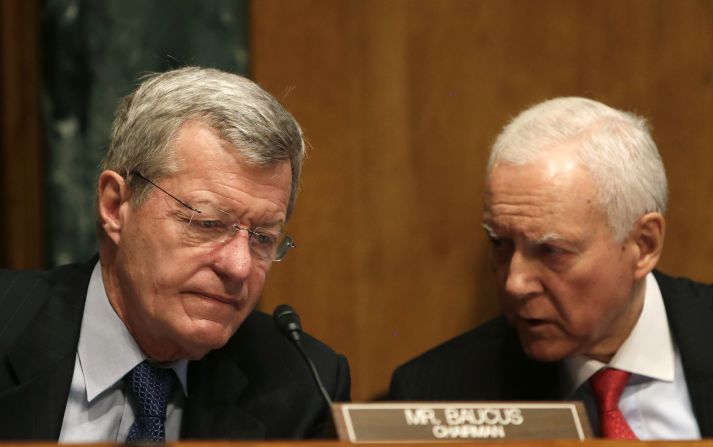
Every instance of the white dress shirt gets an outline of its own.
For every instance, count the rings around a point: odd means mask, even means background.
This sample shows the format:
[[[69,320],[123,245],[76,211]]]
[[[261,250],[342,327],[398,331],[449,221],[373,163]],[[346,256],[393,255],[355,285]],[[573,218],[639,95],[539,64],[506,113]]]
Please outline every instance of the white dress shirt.
[[[631,333],[608,364],[583,356],[577,356],[567,360],[566,364],[572,383],[570,398],[574,400],[583,399],[588,406],[595,405],[592,394],[586,382],[598,370],[606,366],[633,373],[623,392],[619,405],[623,415],[639,439],[700,439],[700,432],[691,405],[680,356],[671,335],[661,293],[654,276],[650,273],[646,279],[644,304],[641,314]],[[599,424],[595,418],[592,422],[594,430]]]
[[[59,443],[124,442],[135,418],[133,409],[124,389],[122,377],[147,357],[141,350],[111,305],[105,292],[99,261],[93,270],[88,287],[73,376],[59,439]],[[187,360],[181,360],[164,366],[174,369],[183,390],[174,393],[167,409],[166,441],[178,440],[183,405],[186,397]]]

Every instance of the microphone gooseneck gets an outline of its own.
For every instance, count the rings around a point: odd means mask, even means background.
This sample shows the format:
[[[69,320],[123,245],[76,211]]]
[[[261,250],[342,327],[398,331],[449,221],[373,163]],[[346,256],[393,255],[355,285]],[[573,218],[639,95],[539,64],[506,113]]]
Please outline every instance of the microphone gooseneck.
[[[309,367],[312,376],[326,404],[331,408],[332,401],[329,395],[323,385],[316,367],[305,350],[301,342],[302,330],[300,318],[296,311],[290,306],[286,304],[282,304],[277,306],[273,312],[273,317],[278,327],[283,334],[294,343],[298,350]]]

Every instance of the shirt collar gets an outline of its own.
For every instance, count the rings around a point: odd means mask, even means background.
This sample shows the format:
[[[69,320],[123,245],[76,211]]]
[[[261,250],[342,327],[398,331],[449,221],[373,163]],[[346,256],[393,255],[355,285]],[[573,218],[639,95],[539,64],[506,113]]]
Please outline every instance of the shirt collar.
[[[88,288],[78,347],[78,355],[87,391],[87,401],[90,402],[122,379],[126,373],[147,358],[135,341],[122,321],[111,306],[104,287],[100,262],[97,262],[92,273]],[[179,360],[164,366],[174,369],[184,392],[187,396],[187,360]]]
[[[596,372],[603,367],[608,366],[648,378],[669,382],[674,381],[675,359],[674,346],[669,327],[664,304],[660,289],[652,273],[646,276],[644,303],[642,311],[631,333],[608,364],[580,355],[564,360],[571,379],[573,388],[569,391],[574,391],[585,382]]]

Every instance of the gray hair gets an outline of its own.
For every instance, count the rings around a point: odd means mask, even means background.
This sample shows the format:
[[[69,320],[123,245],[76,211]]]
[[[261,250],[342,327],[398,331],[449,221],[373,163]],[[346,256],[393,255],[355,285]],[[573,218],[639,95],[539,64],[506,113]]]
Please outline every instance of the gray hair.
[[[253,166],[270,166],[287,160],[291,163],[292,185],[287,211],[287,218],[291,215],[295,204],[305,147],[302,131],[295,119],[277,100],[249,79],[215,69],[186,67],[181,69],[145,76],[138,88],[121,100],[115,115],[109,148],[101,164],[101,170],[112,170],[126,176],[132,194],[131,201],[136,206],[140,206],[145,199],[149,185],[129,174],[136,171],[153,180],[175,172],[180,166],[171,145],[179,128],[188,120],[199,120],[217,131],[221,138],[235,146],[240,155]]]
[[[538,159],[554,148],[565,146],[572,147],[582,166],[591,173],[597,192],[600,205],[606,214],[614,237],[618,240],[624,240],[638,218],[649,212],[665,212],[667,201],[667,183],[665,171],[661,158],[644,119],[633,114],[615,109],[590,99],[575,97],[549,99],[522,112],[505,127],[494,142],[488,163],[487,172],[488,178],[496,164],[501,161],[517,165],[523,165]]]

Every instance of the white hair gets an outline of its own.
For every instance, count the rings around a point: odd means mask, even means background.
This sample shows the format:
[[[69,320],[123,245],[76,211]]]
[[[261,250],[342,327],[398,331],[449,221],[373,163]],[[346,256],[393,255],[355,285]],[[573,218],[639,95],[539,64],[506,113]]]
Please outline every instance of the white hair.
[[[645,119],[630,113],[614,109],[596,101],[577,97],[553,98],[523,111],[503,129],[493,145],[487,168],[488,178],[498,162],[522,165],[535,161],[552,149],[566,147],[573,150],[584,168],[591,173],[597,192],[600,205],[607,216],[612,233],[617,240],[624,240],[635,222],[643,215],[649,212],[665,212],[667,201],[667,183],[664,166]]]

